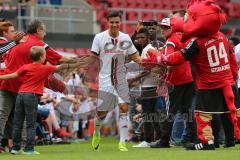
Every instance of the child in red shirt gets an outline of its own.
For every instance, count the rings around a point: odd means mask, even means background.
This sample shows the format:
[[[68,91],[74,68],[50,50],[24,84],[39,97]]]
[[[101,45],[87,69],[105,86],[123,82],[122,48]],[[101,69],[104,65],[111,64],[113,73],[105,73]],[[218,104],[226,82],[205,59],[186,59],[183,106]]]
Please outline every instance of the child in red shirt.
[[[24,65],[15,72],[10,74],[2,75],[1,74],[0,79],[11,79],[15,78],[20,77],[22,83],[18,92],[15,108],[14,118],[13,135],[13,148],[11,152],[13,154],[18,154],[21,148],[21,136],[23,123],[26,116],[27,140],[26,145],[22,153],[25,154],[40,154],[34,150],[35,139],[36,131],[37,105],[38,105],[39,98],[43,93],[44,83],[48,76],[54,71],[64,69],[78,67],[82,64],[80,62],[72,64],[66,64],[58,66],[52,66],[43,64],[46,58],[46,53],[44,47],[38,46],[33,46],[30,50],[30,57],[33,63]]]

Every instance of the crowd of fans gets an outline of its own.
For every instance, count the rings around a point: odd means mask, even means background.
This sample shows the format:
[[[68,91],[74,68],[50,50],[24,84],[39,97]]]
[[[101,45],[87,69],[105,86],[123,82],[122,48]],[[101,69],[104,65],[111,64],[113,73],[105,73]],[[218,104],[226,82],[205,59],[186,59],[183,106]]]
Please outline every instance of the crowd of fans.
[[[140,65],[133,62],[126,63],[128,71],[127,77],[129,81],[131,103],[129,109],[129,115],[130,123],[128,124],[129,132],[128,140],[140,143],[132,147],[168,148],[172,145],[184,145],[189,142],[197,142],[196,127],[193,111],[195,107],[195,97],[194,72],[189,63],[184,64],[180,67],[186,67],[185,73],[190,72],[182,78],[178,75],[174,78],[175,74],[179,74],[176,68],[171,67],[163,69],[159,78],[159,71],[155,73],[151,73],[142,69]],[[78,143],[82,139],[87,140],[93,134],[92,123],[96,112],[98,97],[97,88],[97,72],[89,72],[89,68],[78,68],[70,70],[69,68],[58,73],[54,73],[53,76],[57,81],[61,81],[66,87],[62,93],[58,92],[55,85],[47,81],[48,88],[44,88],[44,91],[40,98],[38,105],[38,115],[37,124],[36,144],[45,143]],[[0,43],[5,45],[10,44],[1,56],[1,70],[3,74],[16,71],[24,64],[30,63],[28,58],[18,57],[19,59],[9,56],[25,47],[29,50],[32,46],[39,45],[45,48],[47,55],[46,59],[47,63],[54,65],[60,62],[63,63],[72,64],[75,58],[71,58],[63,57],[42,41],[46,33],[46,27],[41,21],[35,20],[26,27],[28,35],[16,34],[12,23],[8,21],[0,22]],[[159,22],[157,20],[139,21],[136,27],[136,31],[131,37],[134,44],[142,58],[146,58],[148,49],[153,48],[166,53],[173,51],[165,46],[170,45],[180,48],[178,42],[171,32],[169,19],[165,18]],[[6,96],[7,99],[0,99],[0,122],[0,138],[1,142],[0,153],[13,147],[12,139],[12,122],[14,114],[14,106],[16,99],[17,88],[12,87],[18,87],[19,80],[11,80],[10,83],[15,85],[8,88],[7,81],[1,81],[0,95]],[[236,144],[226,117],[217,115],[213,117],[213,133],[215,137],[215,148],[222,144],[226,147],[232,147]],[[118,135],[117,125],[119,110],[117,108],[108,113],[101,131],[103,136]],[[229,37],[230,41],[235,49],[239,63],[239,39],[236,37]],[[182,17],[186,14],[184,10],[178,10],[171,13],[170,17]],[[39,3],[62,3],[59,1],[39,1]],[[160,28],[163,39],[156,38]],[[26,143],[26,134],[24,130],[22,140]],[[178,95],[170,95],[175,92],[180,85]],[[7,104],[7,114],[2,106]],[[163,117],[170,117],[169,113],[173,119],[164,119]],[[159,89],[159,81],[162,77],[162,82]],[[26,123],[23,128],[30,127]],[[18,68],[14,62],[18,62]],[[178,99],[177,96],[183,96]],[[176,103],[174,108],[171,107]],[[12,68],[6,71],[6,69]]]

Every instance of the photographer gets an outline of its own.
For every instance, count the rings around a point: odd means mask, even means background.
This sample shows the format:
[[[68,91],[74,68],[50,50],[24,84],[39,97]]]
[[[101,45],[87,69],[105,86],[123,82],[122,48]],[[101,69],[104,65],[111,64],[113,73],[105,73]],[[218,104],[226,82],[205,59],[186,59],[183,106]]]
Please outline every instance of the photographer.
[[[160,135],[160,127],[159,122],[157,117],[158,115],[158,111],[157,113],[156,107],[158,96],[156,91],[157,87],[157,78],[158,74],[151,73],[147,73],[140,81],[139,90],[140,94],[139,101],[142,106],[142,113],[144,132],[144,136],[143,141],[139,144],[132,147],[149,147],[149,143],[153,141],[154,139],[154,132],[155,130],[157,136]],[[150,33],[147,28],[144,27],[139,30],[137,36],[136,34],[136,38],[137,40],[139,45],[143,48],[141,56],[143,58],[145,58],[148,50],[150,49],[154,49],[153,45],[150,42]],[[160,137],[156,137],[157,140]]]
[[[134,33],[131,38],[134,43],[135,46],[139,53],[141,54],[144,47],[138,43],[138,40],[136,38],[137,34],[141,28],[147,28],[149,32],[149,43],[153,45],[152,46],[158,49],[161,49],[159,48],[163,47],[164,43],[161,41],[157,39],[158,23],[156,20],[152,20],[146,21],[140,20],[137,25],[136,27],[136,31]]]

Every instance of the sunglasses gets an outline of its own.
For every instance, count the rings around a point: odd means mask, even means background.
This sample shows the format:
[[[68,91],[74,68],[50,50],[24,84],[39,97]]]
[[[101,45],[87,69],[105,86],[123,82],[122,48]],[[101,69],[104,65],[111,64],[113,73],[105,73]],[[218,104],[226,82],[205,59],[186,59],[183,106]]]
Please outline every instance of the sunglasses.
[[[169,28],[171,27],[162,25],[159,27],[163,30],[166,30],[171,29]]]

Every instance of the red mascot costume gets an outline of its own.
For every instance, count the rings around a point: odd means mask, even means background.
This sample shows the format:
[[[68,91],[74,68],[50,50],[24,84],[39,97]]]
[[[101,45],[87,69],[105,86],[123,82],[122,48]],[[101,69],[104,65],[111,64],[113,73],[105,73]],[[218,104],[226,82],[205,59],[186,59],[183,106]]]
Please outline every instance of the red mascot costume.
[[[198,144],[190,144],[186,146],[187,149],[196,150],[211,150],[215,149],[214,144],[214,139],[211,126],[212,114],[221,114],[223,113],[228,114],[234,126],[234,133],[236,138],[240,141],[240,105],[240,101],[236,90],[234,86],[234,82],[237,78],[238,69],[235,55],[232,50],[230,44],[225,36],[219,30],[222,24],[226,22],[225,16],[220,7],[214,3],[214,0],[193,0],[188,4],[187,13],[184,19],[171,19],[171,29],[175,32],[183,32],[183,37],[182,41],[190,41],[186,48],[167,56],[160,56],[153,50],[148,53],[150,58],[144,60],[145,62],[156,63],[162,63],[168,65],[173,65],[180,64],[185,61],[188,60],[192,62],[194,66],[196,74],[196,83],[198,92],[197,95],[197,104],[195,112],[196,117],[198,137],[202,141]]]

